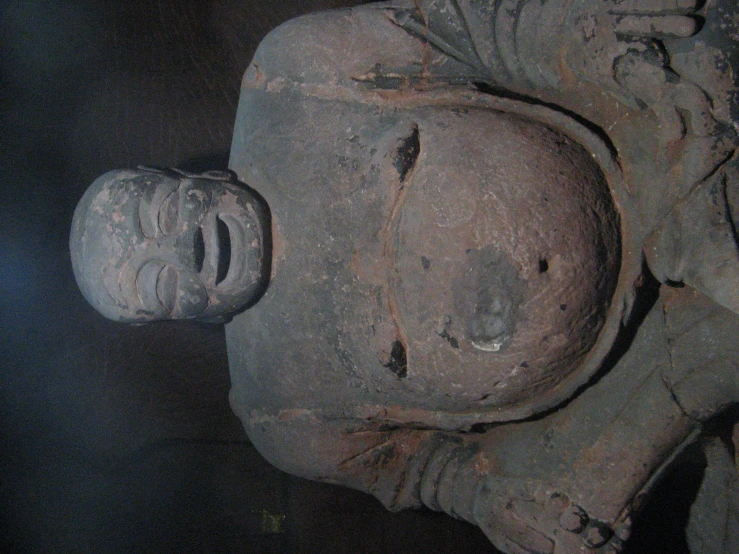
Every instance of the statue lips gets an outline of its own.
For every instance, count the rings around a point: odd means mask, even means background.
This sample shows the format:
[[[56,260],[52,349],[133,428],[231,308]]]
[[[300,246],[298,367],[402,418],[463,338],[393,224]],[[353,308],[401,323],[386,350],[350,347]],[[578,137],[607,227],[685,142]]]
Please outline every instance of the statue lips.
[[[205,219],[201,228],[205,250],[205,258],[200,275],[205,284],[217,294],[230,292],[243,286],[250,286],[252,279],[246,259],[245,249],[250,247],[245,226],[239,218],[233,215],[220,213],[215,208]]]
[[[223,189],[216,184],[213,190],[205,194],[209,201],[202,217],[191,217],[190,221],[197,223],[194,236],[190,237],[192,231],[183,228],[183,237],[186,233],[188,237],[184,240],[187,250],[178,252],[180,259],[190,262],[182,264],[192,266],[196,277],[202,282],[210,306],[228,305],[253,288],[261,275],[260,267],[254,267],[255,263],[259,265],[259,255],[254,258],[260,248],[259,222],[255,220],[249,197],[243,194],[241,190],[225,185]],[[191,189],[186,195],[199,194],[199,190]],[[206,306],[204,312],[210,311]]]
[[[226,214],[217,216],[225,225],[219,227],[228,237],[219,236],[219,265],[224,265],[227,269],[225,276],[221,281],[216,280],[216,290],[228,290],[250,285],[252,281],[245,255],[246,249],[251,247],[247,242],[247,235],[245,227],[240,219],[231,215]],[[228,254],[220,251],[220,247],[225,241],[230,246]]]

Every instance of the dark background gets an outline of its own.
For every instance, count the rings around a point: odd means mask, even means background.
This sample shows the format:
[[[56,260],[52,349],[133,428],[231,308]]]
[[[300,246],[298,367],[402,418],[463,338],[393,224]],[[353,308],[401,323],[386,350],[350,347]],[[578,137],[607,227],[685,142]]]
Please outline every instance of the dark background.
[[[309,11],[361,3],[337,0],[119,0],[0,0],[0,495],[0,552],[177,552],[310,553],[495,553],[478,528],[429,511],[391,514],[369,495],[290,477],[270,467],[252,447],[227,402],[229,380],[222,327],[174,324],[131,327],[108,322],[85,303],[73,280],[66,241],[74,207],[89,183],[108,169],[151,164],[198,170],[226,168],[241,76],[261,38],[282,21]],[[662,527],[679,530],[685,514],[672,505],[667,516],[657,509],[643,532],[641,552],[680,552],[682,543]]]

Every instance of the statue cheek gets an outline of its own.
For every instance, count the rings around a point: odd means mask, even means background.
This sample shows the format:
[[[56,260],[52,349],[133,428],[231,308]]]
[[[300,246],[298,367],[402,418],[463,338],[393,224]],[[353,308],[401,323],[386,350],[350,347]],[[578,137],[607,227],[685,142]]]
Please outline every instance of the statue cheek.
[[[208,294],[204,285],[197,275],[184,271],[182,271],[179,276],[175,304],[172,316],[177,319],[194,317],[201,313],[208,305]]]

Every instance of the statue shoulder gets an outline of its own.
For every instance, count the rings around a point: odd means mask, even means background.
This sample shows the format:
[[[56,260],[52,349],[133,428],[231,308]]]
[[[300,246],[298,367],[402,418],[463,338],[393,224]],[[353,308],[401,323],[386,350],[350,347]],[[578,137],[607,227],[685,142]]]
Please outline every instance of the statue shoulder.
[[[424,42],[410,35],[394,23],[391,17],[393,11],[406,6],[409,2],[402,0],[308,14],[288,21],[269,33],[260,44],[244,78],[244,87],[253,88],[278,81],[286,81],[298,84],[344,84],[368,73],[376,66],[405,66],[422,61]]]

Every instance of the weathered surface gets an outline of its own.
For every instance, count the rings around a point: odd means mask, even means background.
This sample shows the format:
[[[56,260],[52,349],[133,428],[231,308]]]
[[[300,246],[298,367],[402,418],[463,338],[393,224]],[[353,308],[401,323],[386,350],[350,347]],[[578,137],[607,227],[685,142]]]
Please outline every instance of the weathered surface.
[[[391,508],[424,505],[478,523],[497,546],[507,552],[618,551],[629,537],[632,518],[669,462],[700,433],[700,423],[735,399],[737,257],[731,204],[735,188],[729,159],[737,143],[731,113],[735,109],[733,80],[728,78],[734,53],[730,32],[717,39],[713,18],[725,18],[726,5],[707,5],[706,43],[700,38],[688,4],[651,6],[614,2],[544,3],[523,1],[489,5],[434,1],[315,15],[287,24],[265,40],[245,76],[231,159],[232,169],[264,194],[273,211],[276,245],[271,285],[263,301],[227,326],[233,384],[232,404],[265,457],[289,472],[369,490]],[[480,435],[454,433],[480,423],[520,418],[563,402],[599,369],[608,372],[565,406],[531,422],[476,428]],[[651,301],[637,292],[651,278],[642,265],[645,258],[666,289],[642,322]],[[517,100],[494,98],[499,89],[524,96]],[[692,320],[690,332],[676,330],[677,320]],[[349,51],[339,61],[329,54],[334,48]],[[457,85],[474,82],[479,92]],[[691,354],[674,351],[687,343]]]

